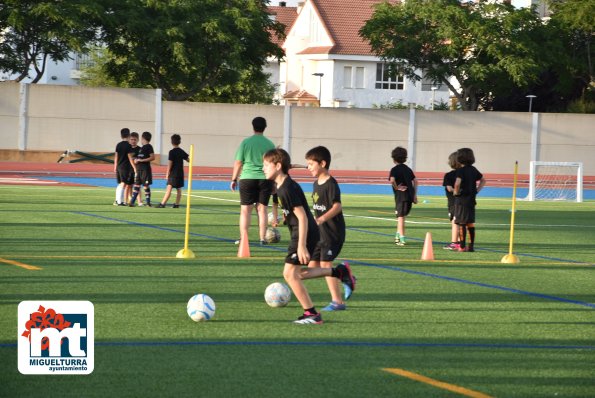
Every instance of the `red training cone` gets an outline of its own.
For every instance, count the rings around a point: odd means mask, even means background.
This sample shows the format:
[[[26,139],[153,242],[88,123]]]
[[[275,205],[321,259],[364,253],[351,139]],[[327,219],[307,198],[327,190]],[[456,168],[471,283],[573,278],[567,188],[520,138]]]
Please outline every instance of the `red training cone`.
[[[245,234],[245,235],[241,237],[239,245],[237,257],[242,258],[247,257],[251,257],[249,245],[249,240],[247,234]]]

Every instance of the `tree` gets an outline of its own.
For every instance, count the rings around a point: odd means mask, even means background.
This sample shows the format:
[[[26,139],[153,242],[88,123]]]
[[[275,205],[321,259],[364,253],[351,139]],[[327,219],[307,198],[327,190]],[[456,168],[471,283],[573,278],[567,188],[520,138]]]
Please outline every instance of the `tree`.
[[[4,0],[0,5],[0,53],[0,70],[12,74],[18,74],[16,81],[21,81],[28,77],[33,69],[32,83],[38,82],[44,74],[48,60],[59,62],[69,59],[72,51],[84,52],[87,45],[93,43],[96,36],[96,28],[91,21],[96,20],[103,10],[97,1],[90,0],[53,1],[47,0]]]
[[[548,0],[553,12],[551,23],[559,24],[568,34],[567,41],[568,45],[572,50],[572,54],[578,68],[577,75],[584,80],[586,86],[590,85],[594,82],[593,77],[593,51],[591,48],[591,41],[595,33],[595,0]]]
[[[270,89],[258,87],[268,84],[263,69],[268,57],[282,58],[283,51],[271,41],[271,34],[282,34],[283,26],[269,17],[266,7],[267,0],[183,0],[173,1],[137,0],[113,0],[103,23],[103,41],[110,52],[102,70],[119,84],[135,87],[162,88],[165,100],[187,100],[192,99],[242,101],[248,98],[259,98]]]
[[[378,5],[372,17],[360,31],[360,35],[369,41],[374,51],[388,62],[395,73],[401,73],[408,78],[418,82],[423,75],[435,83],[445,84],[456,96],[463,110],[477,110],[481,103],[485,103],[497,92],[513,86],[524,87],[536,80],[546,61],[548,43],[543,43],[546,28],[537,15],[530,9],[516,9],[509,4],[481,2],[475,3],[462,3],[458,0],[408,0],[402,4],[385,2]]]

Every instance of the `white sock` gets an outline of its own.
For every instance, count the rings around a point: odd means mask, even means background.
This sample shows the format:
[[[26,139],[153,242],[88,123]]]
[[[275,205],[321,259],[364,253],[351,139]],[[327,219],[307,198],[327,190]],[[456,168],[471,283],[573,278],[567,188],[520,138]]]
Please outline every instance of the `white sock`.
[[[123,186],[119,184],[116,189],[116,193],[115,195],[116,201],[118,204],[123,203]]]

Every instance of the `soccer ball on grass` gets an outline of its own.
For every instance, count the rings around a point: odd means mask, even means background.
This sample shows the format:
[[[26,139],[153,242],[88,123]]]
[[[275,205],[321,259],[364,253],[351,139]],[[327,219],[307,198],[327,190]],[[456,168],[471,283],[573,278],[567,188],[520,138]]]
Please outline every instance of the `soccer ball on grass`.
[[[287,285],[283,283],[276,282],[271,284],[266,288],[264,296],[266,302],[269,306],[274,307],[282,307],[286,306],[289,302],[291,298],[291,291]]]
[[[268,243],[277,243],[279,242],[281,237],[280,233],[278,229],[273,227],[267,227],[265,234],[264,240]]]
[[[188,315],[192,320],[196,322],[207,321],[213,318],[215,314],[216,307],[214,302],[211,297],[205,294],[197,294],[190,298],[187,304],[187,311]]]

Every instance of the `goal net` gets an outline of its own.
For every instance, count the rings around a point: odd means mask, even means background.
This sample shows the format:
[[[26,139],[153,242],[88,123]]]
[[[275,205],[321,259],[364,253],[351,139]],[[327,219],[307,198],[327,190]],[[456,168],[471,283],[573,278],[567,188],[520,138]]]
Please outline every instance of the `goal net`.
[[[529,193],[526,200],[532,201],[539,200],[562,201],[570,201],[583,202],[583,166],[581,162],[558,162],[530,161],[530,178]]]

